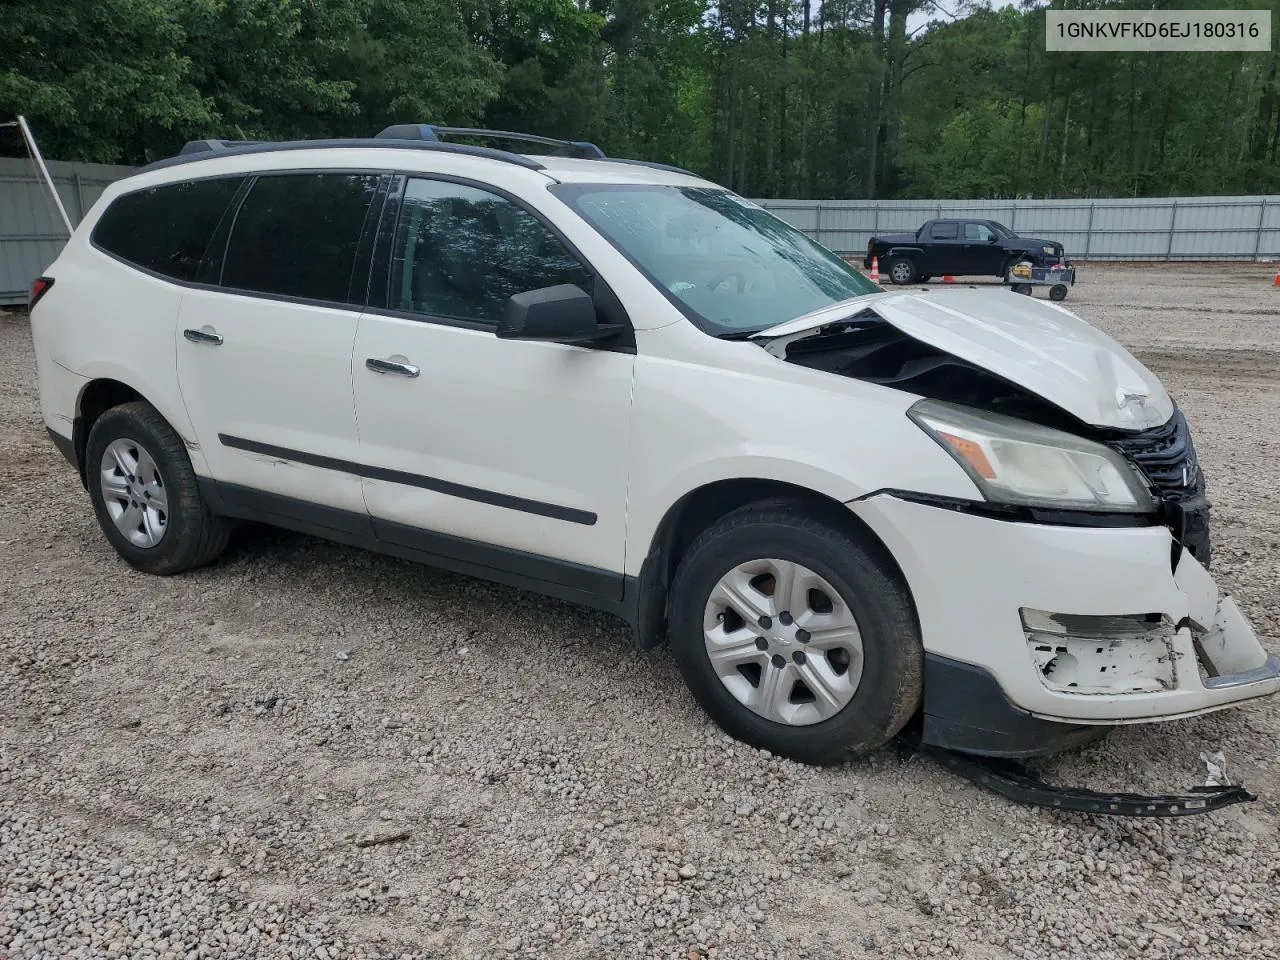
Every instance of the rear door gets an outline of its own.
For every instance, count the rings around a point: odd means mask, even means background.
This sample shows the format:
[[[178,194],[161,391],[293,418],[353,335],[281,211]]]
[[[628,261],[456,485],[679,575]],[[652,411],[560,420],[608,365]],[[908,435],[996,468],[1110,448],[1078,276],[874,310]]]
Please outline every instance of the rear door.
[[[250,184],[221,239],[226,250],[209,284],[190,289],[181,300],[176,344],[179,380],[187,411],[214,478],[224,484],[365,514],[359,475],[342,467],[358,455],[351,380],[351,352],[368,280],[368,231],[373,229],[371,212],[387,179],[378,173],[328,171],[262,174]]]
[[[366,467],[365,496],[377,536],[389,542],[462,558],[479,567],[511,571],[573,590],[621,597],[634,348],[504,340],[494,336],[507,299],[515,293],[563,283],[576,284],[601,299],[613,296],[582,257],[525,200],[476,183],[421,175],[407,180],[398,216],[391,216],[389,283],[384,307],[362,315],[352,365],[361,457]]]
[[[929,225],[924,240],[926,268],[920,271],[926,275],[965,274],[964,247],[959,231],[957,222],[953,220],[934,220]]]

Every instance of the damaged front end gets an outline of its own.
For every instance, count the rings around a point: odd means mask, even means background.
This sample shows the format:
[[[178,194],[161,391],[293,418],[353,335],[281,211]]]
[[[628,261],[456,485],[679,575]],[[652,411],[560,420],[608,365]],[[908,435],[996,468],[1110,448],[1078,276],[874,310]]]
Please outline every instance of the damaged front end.
[[[1087,404],[1068,410],[1015,380],[912,336],[882,317],[875,308],[867,308],[849,318],[771,338],[763,343],[770,353],[794,364],[915,394],[921,397],[1041,425],[1105,445],[1121,454],[1146,481],[1159,508],[1152,520],[1133,518],[1134,523],[1157,522],[1169,527],[1175,542],[1171,560],[1174,564],[1183,546],[1207,568],[1211,557],[1208,504],[1204,479],[1184,413],[1168,400],[1171,415],[1163,422],[1137,430],[1083,422],[1079,415],[1094,407]],[[1150,394],[1148,385],[1118,390],[1118,406],[1134,406],[1136,397]]]
[[[1020,297],[975,291],[956,295],[888,295],[860,300],[851,316],[832,310],[758,335],[766,351],[787,362],[919,396],[909,415],[973,480],[978,495],[966,501],[903,490],[877,490],[847,505],[894,554],[915,599],[925,648],[924,702],[917,733],[920,745],[958,773],[1017,800],[1062,809],[1144,816],[1174,816],[1201,812],[1253,798],[1239,787],[1160,798],[1053,788],[1022,766],[1020,760],[1086,744],[1112,727],[1195,715],[1280,691],[1280,660],[1266,652],[1231,598],[1222,595],[1206,569],[1210,561],[1209,502],[1186,419],[1153,375],[1113,341],[1064,310]]]

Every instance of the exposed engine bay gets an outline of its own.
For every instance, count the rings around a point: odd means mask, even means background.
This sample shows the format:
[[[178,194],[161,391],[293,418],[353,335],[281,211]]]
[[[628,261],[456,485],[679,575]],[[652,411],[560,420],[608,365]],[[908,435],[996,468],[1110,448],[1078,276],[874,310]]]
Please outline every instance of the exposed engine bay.
[[[789,338],[779,353],[787,362],[904,391],[925,397],[998,413],[1050,427],[1105,444],[1120,452],[1145,476],[1165,509],[1161,519],[1206,567],[1210,557],[1208,525],[1209,505],[1205,497],[1204,481],[1183,413],[1176,408],[1169,422],[1146,430],[1134,431],[1090,426],[1033,392],[975,364],[916,339],[880,317],[870,308],[852,317],[827,324],[802,337]]]

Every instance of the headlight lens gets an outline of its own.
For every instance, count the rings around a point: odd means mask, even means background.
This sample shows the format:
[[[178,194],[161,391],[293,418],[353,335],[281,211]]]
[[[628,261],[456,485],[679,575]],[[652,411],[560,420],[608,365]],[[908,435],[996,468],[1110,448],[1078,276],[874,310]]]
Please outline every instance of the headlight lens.
[[[1123,512],[1152,512],[1157,507],[1145,481],[1123,456],[1107,447],[1061,431],[1017,419],[932,400],[917,402],[907,414],[958,461],[990,502],[1060,509],[1083,509]]]
[[[1054,255],[1056,252],[1056,248],[1052,246],[1046,245],[1042,247],[1043,253],[1047,255]]]

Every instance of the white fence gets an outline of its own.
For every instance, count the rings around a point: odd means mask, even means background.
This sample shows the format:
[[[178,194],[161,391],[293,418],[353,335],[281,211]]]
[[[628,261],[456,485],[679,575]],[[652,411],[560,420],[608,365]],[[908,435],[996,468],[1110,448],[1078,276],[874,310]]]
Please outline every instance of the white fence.
[[[915,231],[925,220],[940,217],[978,217],[995,220],[1024,235],[1061,241],[1073,259],[1158,260],[1280,260],[1280,196],[1138,199],[978,201],[838,201],[762,200],[757,202],[838,253],[859,254],[873,234]],[[55,258],[66,236],[48,193],[28,160],[0,158],[0,305],[25,302],[30,282]],[[108,184],[133,172],[130,167],[51,162],[50,169],[73,222],[78,222]]]
[[[998,221],[1021,235],[1061,241],[1073,260],[1280,260],[1280,196],[1085,200],[863,201],[757,200],[759,204],[838,253],[855,254],[864,251],[869,238],[877,234],[913,232],[926,220],[943,217],[976,217]]]

